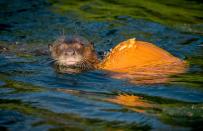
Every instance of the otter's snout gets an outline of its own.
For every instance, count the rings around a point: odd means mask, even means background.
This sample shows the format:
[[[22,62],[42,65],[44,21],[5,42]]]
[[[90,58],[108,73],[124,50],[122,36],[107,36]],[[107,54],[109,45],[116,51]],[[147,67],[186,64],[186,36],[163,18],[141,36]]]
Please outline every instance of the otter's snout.
[[[72,56],[76,54],[74,53],[76,53],[74,49],[68,48],[70,49],[66,49],[64,53],[66,56]]]

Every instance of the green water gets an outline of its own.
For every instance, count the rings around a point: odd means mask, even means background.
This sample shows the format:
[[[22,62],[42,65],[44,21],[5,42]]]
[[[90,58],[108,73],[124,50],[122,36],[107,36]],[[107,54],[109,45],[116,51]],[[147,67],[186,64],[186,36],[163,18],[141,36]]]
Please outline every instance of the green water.
[[[203,53],[203,2],[196,0],[174,0],[168,1],[148,0],[146,1],[138,0],[35,0],[31,1],[27,0],[2,0],[0,3],[1,7],[0,12],[0,118],[0,130],[21,130],[25,131],[30,130],[100,130],[162,130],[202,130],[203,116]],[[134,37],[139,40],[151,42],[163,48],[179,58],[184,59],[190,64],[189,70],[184,74],[172,76],[173,80],[167,83],[138,85],[130,83],[128,80],[120,80],[109,77],[108,72],[95,70],[76,74],[64,74],[56,72],[51,61],[50,56],[42,53],[36,52],[36,50],[46,50],[48,45],[61,35],[63,32],[68,35],[73,34],[82,36],[95,43],[95,48],[98,53],[107,51],[122,41]],[[118,96],[125,98],[123,102],[117,100]],[[9,47],[8,51],[2,50],[2,47]],[[134,105],[142,103],[139,107]],[[136,100],[132,102],[131,99]]]

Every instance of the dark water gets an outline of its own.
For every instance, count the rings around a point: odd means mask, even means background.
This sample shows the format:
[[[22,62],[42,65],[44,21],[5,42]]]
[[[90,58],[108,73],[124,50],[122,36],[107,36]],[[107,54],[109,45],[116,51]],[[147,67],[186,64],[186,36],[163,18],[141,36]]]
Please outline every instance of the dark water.
[[[126,0],[127,2],[111,0],[100,0],[96,1],[86,0],[69,1],[41,0],[0,0],[0,45],[5,46],[10,46],[12,51],[0,53],[0,130],[110,130],[198,130],[203,129],[203,61],[203,14],[202,10],[203,4],[199,1],[173,0],[169,2],[151,0],[147,2]],[[94,42],[97,51],[102,52],[107,51],[122,41],[134,37],[140,40],[151,42],[167,50],[176,56],[186,60],[190,63],[190,67],[187,73],[173,77],[173,81],[162,84],[153,84],[139,85],[130,83],[125,80],[119,80],[109,77],[107,72],[97,70],[78,74],[65,74],[57,73],[51,65],[49,56],[45,55],[34,55],[33,49],[41,49],[46,48],[48,44],[53,42],[63,32],[70,34],[80,35]]]

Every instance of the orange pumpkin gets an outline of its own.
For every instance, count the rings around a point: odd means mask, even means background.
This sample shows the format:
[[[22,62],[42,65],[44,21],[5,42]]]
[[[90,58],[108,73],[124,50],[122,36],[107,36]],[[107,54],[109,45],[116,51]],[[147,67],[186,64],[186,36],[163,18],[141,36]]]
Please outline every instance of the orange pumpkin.
[[[181,73],[186,71],[187,66],[186,62],[172,55],[168,52],[150,43],[136,40],[134,39],[129,39],[129,40],[119,43],[103,60],[98,66],[101,69],[116,72],[132,74],[136,73],[147,74],[149,75],[154,74],[166,74]]]

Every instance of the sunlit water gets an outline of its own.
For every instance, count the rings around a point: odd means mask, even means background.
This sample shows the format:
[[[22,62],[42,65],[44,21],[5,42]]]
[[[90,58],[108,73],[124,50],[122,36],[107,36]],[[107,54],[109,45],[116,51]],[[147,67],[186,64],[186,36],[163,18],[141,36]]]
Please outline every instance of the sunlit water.
[[[0,130],[100,130],[192,130],[198,130],[202,129],[203,117],[203,90],[202,86],[203,80],[203,57],[202,53],[203,43],[203,24],[199,23],[172,25],[166,26],[169,22],[160,24],[146,20],[133,18],[125,15],[115,17],[115,19],[111,20],[103,18],[103,20],[97,19],[89,20],[88,17],[79,17],[85,14],[63,13],[54,10],[52,1],[38,0],[34,1],[24,0],[19,1],[15,0],[11,1],[1,1],[0,24],[0,45],[14,45],[11,52],[0,53]],[[142,84],[144,85],[133,84],[126,80],[121,80],[111,78],[107,72],[97,70],[75,74],[67,74],[57,73],[51,63],[49,55],[35,55],[31,53],[33,49],[41,49],[46,48],[48,44],[54,41],[63,31],[66,34],[73,34],[80,35],[94,42],[97,52],[105,52],[120,42],[127,39],[135,37],[138,39],[154,43],[170,52],[176,56],[186,60],[190,63],[190,67],[187,73],[177,76],[173,76],[173,81],[161,84]],[[23,48],[29,51],[27,53],[22,53]],[[142,105],[135,106],[136,102]],[[120,4],[111,2],[108,4]],[[202,15],[198,19],[202,20]],[[26,44],[26,47],[20,45]],[[80,1],[75,2],[80,4]]]

